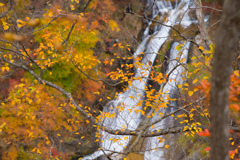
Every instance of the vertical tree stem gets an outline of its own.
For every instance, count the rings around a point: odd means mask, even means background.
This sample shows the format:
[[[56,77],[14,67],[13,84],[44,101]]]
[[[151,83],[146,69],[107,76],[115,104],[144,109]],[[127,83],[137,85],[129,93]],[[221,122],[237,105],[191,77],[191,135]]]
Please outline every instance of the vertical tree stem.
[[[216,38],[216,43],[215,52],[213,60],[212,82],[211,91],[210,105],[211,135],[211,152],[210,150],[212,160],[228,160],[229,158],[228,152],[229,152],[229,99],[228,100],[229,93],[230,75],[232,71],[232,60],[233,54],[238,44],[237,33],[237,28],[239,24],[240,20],[240,0],[225,0],[223,9],[223,13],[221,22]]]

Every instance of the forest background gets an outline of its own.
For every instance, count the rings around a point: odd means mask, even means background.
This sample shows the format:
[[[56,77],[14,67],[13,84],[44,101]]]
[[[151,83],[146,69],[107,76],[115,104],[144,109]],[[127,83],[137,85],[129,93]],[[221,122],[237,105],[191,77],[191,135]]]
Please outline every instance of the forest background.
[[[0,4],[0,22],[1,26],[0,49],[0,102],[0,159],[78,159],[99,149],[99,141],[102,141],[99,130],[105,130],[110,133],[132,136],[138,136],[140,132],[136,131],[134,133],[124,129],[115,131],[104,127],[101,122],[105,118],[114,118],[115,114],[106,113],[102,112],[104,107],[120,93],[126,90],[131,83],[134,73],[133,54],[141,40],[141,36],[144,26],[142,22],[147,16],[144,9],[146,3],[133,0],[120,1],[116,0],[41,0],[2,0]],[[210,94],[210,79],[212,72],[215,37],[221,21],[223,1],[219,0],[195,0],[200,6],[192,10],[197,13],[198,8],[205,15],[209,15],[209,20],[207,24],[196,16],[198,20],[198,24],[185,29],[179,26],[177,30],[171,29],[170,38],[161,49],[152,70],[144,101],[151,104],[161,93],[155,89],[169,80],[163,71],[166,63],[165,54],[169,49],[173,40],[183,40],[192,42],[191,53],[188,58],[188,75],[184,84],[177,86],[182,93],[178,100],[181,106],[176,112],[169,114],[181,125],[174,128],[170,128],[152,133],[153,136],[166,135],[164,139],[160,139],[159,143],[165,141],[164,149],[167,157],[172,156],[181,156],[191,158],[195,157],[209,159],[210,157],[209,151],[212,144],[209,140],[210,120],[209,110]],[[227,131],[231,135],[226,143],[231,146],[227,150],[230,159],[239,159],[239,114],[240,110],[239,101],[240,88],[239,69],[239,43],[232,53],[231,73],[229,100],[229,111],[230,122],[226,119]],[[130,154],[134,157],[141,155],[140,151],[127,150],[122,158],[131,159]],[[155,114],[148,115],[147,110],[134,110],[151,119]],[[167,142],[173,133],[176,137],[173,142]],[[148,137],[150,133],[145,133],[141,137]],[[119,144],[121,140],[110,139]],[[177,46],[178,51],[184,46]],[[170,153],[173,148],[176,154]],[[154,128],[154,123],[148,126]],[[191,39],[198,35],[198,39]],[[163,21],[168,21],[166,16]],[[141,55],[137,59],[141,61]],[[150,108],[157,107],[149,105]]]

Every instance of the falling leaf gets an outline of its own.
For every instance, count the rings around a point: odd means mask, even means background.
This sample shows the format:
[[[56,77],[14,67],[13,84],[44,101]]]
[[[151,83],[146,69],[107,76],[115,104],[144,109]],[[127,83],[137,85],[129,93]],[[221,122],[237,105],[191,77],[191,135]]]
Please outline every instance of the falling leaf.
[[[10,41],[22,41],[24,39],[23,36],[17,35],[13,33],[5,33],[4,36],[4,38]]]
[[[30,20],[26,22],[26,26],[27,25],[31,27],[35,27],[39,25],[40,25],[40,20],[38,19],[30,19]]]

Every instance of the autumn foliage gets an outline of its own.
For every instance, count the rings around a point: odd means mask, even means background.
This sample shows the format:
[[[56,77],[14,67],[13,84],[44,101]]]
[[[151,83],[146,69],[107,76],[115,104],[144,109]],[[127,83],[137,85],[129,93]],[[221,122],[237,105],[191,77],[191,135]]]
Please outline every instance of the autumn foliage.
[[[127,91],[133,80],[142,81],[141,77],[134,77],[135,66],[141,68],[152,66],[148,81],[152,83],[146,84],[144,97],[135,106],[145,105],[142,109],[130,108],[129,112],[140,113],[142,117],[149,119],[155,116],[164,117],[172,117],[178,124],[179,132],[184,138],[179,138],[182,144],[186,138],[198,144],[201,156],[209,158],[210,149],[208,140],[211,135],[210,125],[209,100],[211,84],[210,79],[212,67],[211,63],[214,52],[214,45],[210,45],[208,51],[201,46],[195,48],[201,50],[202,54],[189,54],[189,64],[182,66],[187,70],[182,73],[183,84],[177,84],[177,97],[172,97],[162,91],[159,87],[165,85],[167,81],[177,81],[168,79],[168,75],[163,71],[164,65],[168,61],[165,55],[159,52],[156,62],[149,61],[144,65],[142,61],[143,52],[138,56],[123,53],[131,53],[132,49],[130,45],[120,41],[113,41],[112,37],[116,34],[121,34],[119,25],[113,18],[117,10],[115,2],[110,0],[92,1],[66,0],[68,1],[58,0],[42,1],[35,4],[33,0],[12,0],[0,2],[0,25],[0,77],[0,159],[69,159],[82,156],[99,149],[98,143],[102,141],[100,131],[105,129],[101,122],[108,118],[115,119],[116,113],[104,112],[102,110],[110,100],[115,99],[119,93]],[[229,95],[232,124],[230,132],[231,136],[228,143],[232,146],[229,154],[232,159],[239,157],[239,134],[234,127],[240,125],[240,105],[239,101],[240,85],[239,70],[235,69],[231,77],[230,93]],[[170,101],[178,103],[179,108],[169,114],[157,113],[161,109],[169,107]],[[176,47],[180,56],[186,42],[184,42]],[[116,107],[120,113],[126,106],[123,102]],[[175,61],[181,64],[188,60],[178,57]],[[115,131],[116,135],[124,132],[127,127],[123,125],[123,129]],[[111,143],[120,143],[122,140],[112,138]],[[167,149],[173,147],[171,144],[167,144],[162,148]],[[192,152],[187,143],[184,149]],[[165,138],[159,138],[159,143],[165,142]],[[161,133],[161,129],[149,134]],[[132,94],[129,99],[137,99]],[[154,130],[155,124],[148,126]],[[163,95],[167,95],[165,103]],[[213,7],[222,8],[215,4]],[[150,115],[150,110],[154,110]],[[128,140],[127,136],[123,140]]]

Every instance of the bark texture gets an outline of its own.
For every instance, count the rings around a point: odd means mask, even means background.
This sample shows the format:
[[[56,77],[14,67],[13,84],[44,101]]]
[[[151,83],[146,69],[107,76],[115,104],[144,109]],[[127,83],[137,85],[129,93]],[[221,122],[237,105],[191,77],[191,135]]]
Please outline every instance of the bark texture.
[[[200,34],[201,36],[202,41],[204,42],[206,46],[203,47],[208,50],[210,49],[209,46],[211,43],[212,45],[212,42],[208,34],[206,24],[204,20],[203,12],[202,11],[202,4],[201,0],[194,0],[197,10],[196,8],[196,16],[198,21]]]
[[[216,43],[215,52],[213,60],[212,82],[211,91],[210,105],[211,125],[211,150],[210,152],[212,160],[228,160],[229,158],[228,151],[229,153],[229,111],[228,107],[229,103],[228,97],[229,93],[230,75],[232,71],[232,57],[235,50],[238,45],[237,33],[237,29],[240,21],[240,0],[225,0],[223,8],[222,20],[218,31],[216,37]]]

